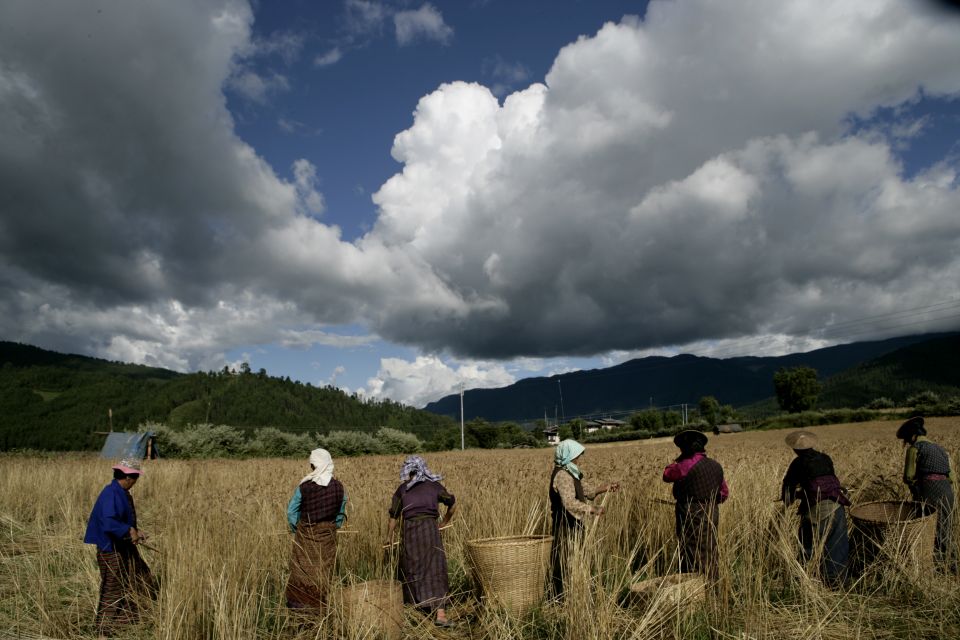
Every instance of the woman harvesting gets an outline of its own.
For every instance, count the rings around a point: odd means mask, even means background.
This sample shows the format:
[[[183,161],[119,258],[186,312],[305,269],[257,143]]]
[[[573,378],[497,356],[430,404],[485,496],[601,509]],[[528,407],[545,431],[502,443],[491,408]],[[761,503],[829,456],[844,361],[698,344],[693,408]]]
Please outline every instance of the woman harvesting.
[[[896,437],[904,442],[906,449],[904,465],[903,480],[908,487],[914,500],[922,502],[934,508],[937,514],[935,550],[935,559],[939,565],[952,571],[956,571],[956,560],[952,537],[955,494],[953,485],[955,481],[950,457],[947,451],[927,438],[923,417],[914,417],[901,425],[897,432]]]
[[[84,539],[85,543],[97,545],[96,557],[101,579],[100,591],[95,620],[98,634],[107,636],[119,633],[123,625],[136,623],[139,618],[137,595],[143,594],[155,599],[158,590],[157,585],[149,568],[135,547],[146,540],[147,536],[138,527],[135,505],[130,491],[142,474],[137,461],[122,461],[113,467],[113,479],[100,493],[90,515]]]
[[[717,533],[719,517],[718,505],[726,500],[729,494],[721,464],[707,457],[705,450],[707,436],[697,430],[686,430],[675,436],[674,442],[681,452],[679,457],[664,469],[663,480],[674,485],[672,490],[675,501],[675,514],[676,530],[680,547],[681,571],[702,573],[713,579],[718,578],[718,554]]]
[[[786,443],[796,454],[787,471],[782,483],[781,495],[785,508],[798,500],[800,520],[799,538],[802,545],[804,558],[808,560],[815,556],[816,546],[821,548],[821,573],[827,584],[837,584],[843,580],[849,557],[849,547],[846,518],[843,507],[851,505],[835,473],[831,457],[815,449],[817,442],[816,435],[807,431],[796,431],[786,436]]]
[[[403,586],[404,602],[414,605],[421,610],[435,613],[437,626],[449,626],[446,611],[449,594],[449,585],[445,552],[439,528],[439,504],[446,505],[445,522],[451,521],[455,513],[455,498],[440,482],[441,476],[430,471],[425,462],[420,456],[409,456],[403,464],[400,473],[401,483],[395,491],[390,504],[386,545],[392,545],[398,518],[401,522],[401,550],[398,577]]]
[[[286,592],[287,605],[294,609],[322,610],[326,607],[328,593],[334,570],[337,547],[336,530],[344,521],[347,496],[343,485],[333,477],[334,464],[330,455],[326,450],[319,448],[312,451],[309,459],[311,470],[301,481],[288,504],[287,516],[290,529],[295,535],[290,564],[290,576]]]
[[[554,597],[562,598],[564,589],[565,564],[573,540],[584,531],[583,519],[589,515],[602,515],[604,511],[603,507],[590,505],[586,500],[593,500],[596,496],[606,492],[619,490],[619,483],[613,483],[595,486],[584,481],[582,471],[577,464],[581,461],[585,450],[583,445],[572,439],[567,439],[560,442],[555,449],[555,459],[550,481],[549,496],[551,508],[553,539],[551,549],[552,575],[552,592]]]

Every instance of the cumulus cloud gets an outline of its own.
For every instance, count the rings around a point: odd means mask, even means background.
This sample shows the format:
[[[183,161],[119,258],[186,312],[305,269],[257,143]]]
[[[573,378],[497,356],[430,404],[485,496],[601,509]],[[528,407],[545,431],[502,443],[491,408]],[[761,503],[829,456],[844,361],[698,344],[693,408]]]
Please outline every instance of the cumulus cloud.
[[[376,33],[382,29],[383,25],[390,15],[391,11],[384,3],[373,0],[345,0],[345,20],[347,33],[351,36],[364,36]]]
[[[341,60],[343,56],[341,49],[339,47],[335,47],[313,59],[316,66],[331,66]]]
[[[273,33],[265,37],[255,39],[250,43],[248,55],[255,56],[263,56],[278,55],[288,65],[294,63],[299,57],[304,45],[305,39],[303,34],[285,31]]]
[[[243,0],[202,0],[141,5],[107,0],[100,14],[84,4],[11,0],[0,8],[0,335],[26,342],[178,368],[207,367],[236,345],[290,340],[283,331],[327,333],[331,325],[360,322],[385,339],[474,360],[590,354],[746,339],[750,336],[843,340],[845,321],[960,297],[960,183],[954,158],[906,176],[893,141],[917,129],[895,113],[922,96],[955,98],[960,92],[960,47],[956,22],[896,0],[766,2],[758,0],[651,2],[644,19],[627,18],[563,48],[545,79],[500,100],[483,85],[450,82],[420,100],[411,127],[396,136],[392,154],[404,167],[373,195],[380,216],[368,234],[352,243],[317,218],[325,206],[316,169],[303,159],[283,178],[236,134],[223,92],[229,87],[261,100],[284,87],[275,76],[239,64],[251,49],[252,11]],[[369,392],[419,402],[458,383],[506,385],[514,374],[494,364],[476,371],[426,355],[412,364],[385,360]],[[377,2],[348,1],[356,33],[375,34],[392,15]],[[447,33],[425,4],[397,32],[397,39]],[[881,137],[849,125],[888,109],[902,133]],[[930,314],[909,331],[955,328],[956,317]],[[878,325],[863,338],[901,332]]]
[[[339,229],[314,221],[324,204],[314,166],[303,160],[294,163],[291,180],[283,179],[235,134],[222,91],[234,81],[237,58],[250,49],[251,7],[238,0],[210,0],[196,3],[163,3],[146,7],[120,1],[104,4],[102,12],[79,4],[51,11],[43,2],[8,2],[0,7],[0,247],[0,333],[8,338],[177,368],[204,366],[208,358],[236,345],[274,341],[284,328],[313,327],[355,321],[364,309],[391,297],[404,307],[439,300],[450,309],[464,304],[417,258],[381,246],[365,251],[340,239]],[[52,41],[64,55],[44,56]]]
[[[265,103],[271,94],[288,90],[290,86],[287,78],[281,74],[273,72],[266,74],[262,74],[249,69],[239,69],[229,80],[229,86],[244,97],[254,102]]]
[[[453,28],[446,24],[441,13],[431,4],[427,3],[415,10],[398,11],[393,17],[397,42],[401,46],[405,46],[420,40],[431,40],[446,44],[453,38]]]
[[[467,389],[501,387],[514,383],[516,379],[503,364],[498,363],[469,361],[449,364],[436,355],[418,357],[411,361],[400,358],[382,358],[377,375],[369,379],[364,394],[374,398],[388,398],[415,406],[421,406],[439,398],[459,391],[461,383]]]
[[[921,94],[955,96],[960,88],[960,68],[947,62],[960,48],[951,35],[957,27],[902,3],[765,3],[653,2],[644,21],[626,19],[562,49],[544,83],[510,95],[501,106],[486,87],[452,82],[420,100],[412,127],[396,137],[393,154],[405,167],[374,195],[381,212],[374,234],[389,244],[406,244],[458,289],[462,297],[481,296],[487,305],[454,322],[405,321],[399,313],[382,318],[378,328],[387,337],[480,357],[589,353],[764,334],[806,335],[837,317],[852,318],[958,295],[960,263],[954,249],[960,234],[956,166],[943,163],[908,179],[889,144],[849,130],[850,115],[867,118],[878,109],[911,103]],[[713,27],[694,39],[688,34],[704,23]]]

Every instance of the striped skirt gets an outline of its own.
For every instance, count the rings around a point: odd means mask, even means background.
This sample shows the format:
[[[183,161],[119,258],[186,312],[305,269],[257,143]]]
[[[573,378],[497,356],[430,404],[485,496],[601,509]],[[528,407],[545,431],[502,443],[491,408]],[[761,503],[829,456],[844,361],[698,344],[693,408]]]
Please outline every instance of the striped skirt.
[[[158,587],[149,567],[132,544],[117,544],[112,552],[97,551],[96,557],[101,579],[101,584],[95,622],[99,634],[107,636],[117,633],[122,626],[139,622],[139,600],[145,598],[156,599]]]
[[[719,571],[717,534],[719,514],[717,502],[711,500],[703,502],[677,502],[675,509],[676,531],[680,548],[681,572],[696,572],[704,574],[711,579],[717,579]]]
[[[939,563],[954,568],[957,561],[952,538],[954,507],[955,500],[952,483],[949,479],[939,480],[927,480],[923,479],[917,485],[914,497],[935,509],[937,515],[935,553],[935,560]]]
[[[446,557],[437,520],[432,517],[412,520],[403,520],[400,560],[398,571],[398,579],[402,584],[405,603],[415,605],[419,608],[432,611],[446,606],[448,598],[449,586]]]
[[[288,607],[296,609],[315,609],[322,610],[326,605],[331,582],[334,574],[337,547],[336,528],[333,523],[315,523],[311,524],[300,522],[296,530],[290,564],[290,576],[286,590],[286,598]]]

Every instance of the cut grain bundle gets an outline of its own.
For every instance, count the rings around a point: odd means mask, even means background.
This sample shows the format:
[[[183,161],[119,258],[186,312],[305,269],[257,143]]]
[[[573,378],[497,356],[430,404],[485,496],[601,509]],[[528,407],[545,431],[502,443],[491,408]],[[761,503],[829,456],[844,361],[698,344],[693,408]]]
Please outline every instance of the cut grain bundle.
[[[635,581],[628,586],[634,603],[641,604],[660,602],[669,606],[699,605],[705,600],[707,581],[705,576],[695,573],[684,573]]]
[[[540,604],[544,597],[552,536],[530,535],[475,539],[467,542],[467,554],[473,571],[474,579],[480,588],[483,597],[503,607],[512,615],[522,616]]]
[[[347,628],[349,637],[378,637],[390,640],[398,640],[403,637],[403,598],[400,585],[392,580],[372,580],[345,587],[342,591],[344,621]]]

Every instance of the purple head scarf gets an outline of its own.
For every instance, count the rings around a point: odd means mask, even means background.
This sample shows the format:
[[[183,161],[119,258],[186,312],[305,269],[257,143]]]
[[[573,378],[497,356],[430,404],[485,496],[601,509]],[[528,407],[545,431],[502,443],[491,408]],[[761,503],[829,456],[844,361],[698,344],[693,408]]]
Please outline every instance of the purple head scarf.
[[[409,489],[418,483],[426,480],[435,481],[439,481],[441,476],[430,471],[424,459],[419,456],[409,456],[405,461],[402,467],[400,475],[401,481],[408,481],[405,488]]]

